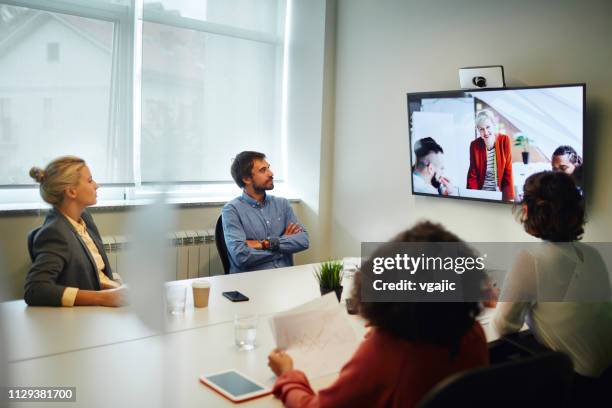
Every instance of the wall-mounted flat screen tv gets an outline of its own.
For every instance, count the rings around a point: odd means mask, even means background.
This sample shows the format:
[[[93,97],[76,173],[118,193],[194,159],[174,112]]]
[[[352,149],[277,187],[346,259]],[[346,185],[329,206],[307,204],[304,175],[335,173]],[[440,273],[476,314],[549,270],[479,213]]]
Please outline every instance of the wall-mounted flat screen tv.
[[[572,175],[581,189],[582,184],[584,116],[585,108],[585,84],[580,84],[548,86],[435,92],[407,93],[413,194],[503,202],[519,202],[522,198],[524,182],[532,174],[546,170],[563,171]]]

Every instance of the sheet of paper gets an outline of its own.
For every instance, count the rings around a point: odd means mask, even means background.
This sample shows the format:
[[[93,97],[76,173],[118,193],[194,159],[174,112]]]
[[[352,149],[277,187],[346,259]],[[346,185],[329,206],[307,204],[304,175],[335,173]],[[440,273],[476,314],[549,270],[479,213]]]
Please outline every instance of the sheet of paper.
[[[269,323],[273,334],[276,339],[276,328],[274,323],[276,319],[282,316],[289,315],[294,315],[302,312],[319,310],[338,307],[338,302],[334,292],[332,292],[296,307],[293,308],[286,311],[275,314],[272,318],[269,319]]]
[[[351,326],[344,308],[338,304],[336,299],[332,296],[333,303],[326,299],[327,295],[318,300],[304,305],[295,309],[275,315],[271,319],[277,347],[284,349],[291,355],[294,361],[294,367],[303,371],[312,379],[339,371],[350,358],[360,342]]]

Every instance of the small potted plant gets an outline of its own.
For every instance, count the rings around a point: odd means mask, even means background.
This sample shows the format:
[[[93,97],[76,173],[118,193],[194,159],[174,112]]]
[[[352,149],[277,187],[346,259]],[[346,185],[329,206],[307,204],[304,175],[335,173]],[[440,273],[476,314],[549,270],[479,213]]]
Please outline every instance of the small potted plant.
[[[322,262],[320,266],[315,268],[314,275],[319,284],[321,295],[325,295],[333,290],[336,294],[338,301],[340,301],[343,288],[342,286],[343,272],[343,264],[341,261],[337,261],[329,260],[331,261]]]
[[[523,134],[519,134],[515,139],[514,144],[515,146],[522,147],[523,149],[522,155],[522,159],[524,164],[528,164],[529,162],[529,149],[530,143],[534,142]]]

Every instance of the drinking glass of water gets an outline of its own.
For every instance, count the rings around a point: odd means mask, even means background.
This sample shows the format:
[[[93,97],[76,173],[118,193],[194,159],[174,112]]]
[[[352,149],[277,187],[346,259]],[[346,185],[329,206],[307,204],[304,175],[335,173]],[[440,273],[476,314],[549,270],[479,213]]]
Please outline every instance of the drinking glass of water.
[[[165,289],[166,295],[167,308],[169,313],[173,315],[179,315],[185,312],[186,295],[187,287],[184,285],[166,285]]]
[[[254,314],[236,314],[234,319],[235,339],[236,346],[241,350],[251,350],[255,348],[256,342],[257,327],[258,321],[258,316]]]

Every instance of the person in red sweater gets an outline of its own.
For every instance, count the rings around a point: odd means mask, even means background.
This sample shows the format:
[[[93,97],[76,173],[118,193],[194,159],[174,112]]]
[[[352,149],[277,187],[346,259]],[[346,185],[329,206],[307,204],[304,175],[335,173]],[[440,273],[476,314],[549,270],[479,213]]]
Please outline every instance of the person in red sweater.
[[[506,135],[498,133],[496,119],[490,110],[483,110],[476,115],[476,127],[479,137],[470,143],[470,165],[467,177],[467,189],[502,191],[502,201],[512,201],[515,195],[514,190],[512,167],[512,159],[510,137]]]
[[[273,389],[274,395],[281,399],[286,407],[404,407],[414,407],[424,397],[427,392],[443,379],[456,372],[488,365],[488,350],[483,329],[475,319],[481,309],[477,302],[452,303],[414,302],[366,302],[360,300],[361,282],[370,278],[366,274],[372,270],[366,263],[360,272],[356,274],[353,297],[359,303],[359,313],[365,318],[370,329],[351,359],[342,368],[338,378],[331,386],[316,393],[311,387],[304,373],[293,368],[293,362],[290,356],[281,350],[274,350],[269,356],[269,366],[278,377]],[[396,237],[392,242],[461,242],[459,238],[438,224],[423,222]],[[461,275],[463,280],[479,290],[485,274],[475,273]]]

